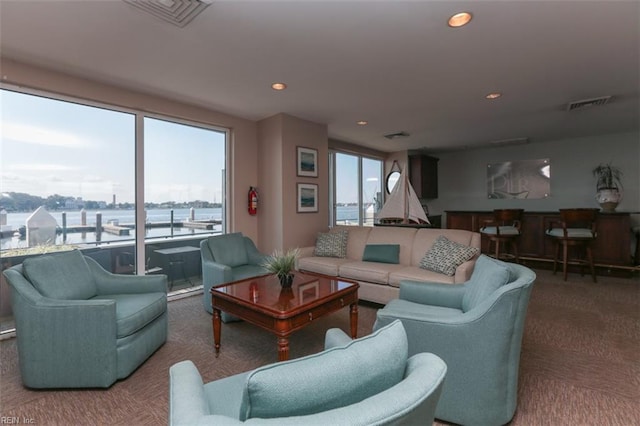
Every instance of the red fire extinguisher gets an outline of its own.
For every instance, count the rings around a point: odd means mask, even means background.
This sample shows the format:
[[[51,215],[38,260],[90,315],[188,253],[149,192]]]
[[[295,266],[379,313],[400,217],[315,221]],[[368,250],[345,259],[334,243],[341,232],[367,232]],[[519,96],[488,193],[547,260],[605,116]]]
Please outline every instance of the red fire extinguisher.
[[[250,187],[250,189],[248,195],[248,211],[250,215],[256,215],[257,213],[258,199],[258,195],[257,191],[254,187]]]

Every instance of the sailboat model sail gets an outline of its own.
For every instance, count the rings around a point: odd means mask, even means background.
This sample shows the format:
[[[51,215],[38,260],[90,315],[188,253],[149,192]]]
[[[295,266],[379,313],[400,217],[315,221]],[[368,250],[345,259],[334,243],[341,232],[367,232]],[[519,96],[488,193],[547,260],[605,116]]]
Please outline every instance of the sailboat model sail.
[[[423,223],[430,224],[430,223],[418,198],[405,173],[406,166],[398,180],[389,197],[380,211],[377,215],[378,219],[387,219],[400,220],[404,223]]]

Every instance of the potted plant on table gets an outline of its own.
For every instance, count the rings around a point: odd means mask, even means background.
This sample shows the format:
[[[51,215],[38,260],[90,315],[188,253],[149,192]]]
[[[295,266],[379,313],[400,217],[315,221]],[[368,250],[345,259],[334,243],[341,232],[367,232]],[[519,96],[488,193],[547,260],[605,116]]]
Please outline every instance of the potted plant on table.
[[[622,198],[622,188],[623,188],[621,179],[623,174],[619,168],[608,163],[602,163],[593,169],[592,173],[596,179],[596,190],[597,188],[596,200],[605,212],[613,212],[621,200]]]
[[[294,270],[296,260],[299,254],[299,248],[291,249],[286,252],[277,250],[271,255],[267,257],[262,265],[267,271],[278,276],[280,283],[283,288],[291,287],[293,280],[293,275],[292,271]]]

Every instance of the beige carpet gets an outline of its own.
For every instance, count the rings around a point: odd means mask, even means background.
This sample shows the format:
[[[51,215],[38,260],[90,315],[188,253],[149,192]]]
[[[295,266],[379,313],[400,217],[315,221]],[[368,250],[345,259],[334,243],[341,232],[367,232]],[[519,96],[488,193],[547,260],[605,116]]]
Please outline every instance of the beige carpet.
[[[588,277],[571,274],[567,283],[547,271],[537,271],[539,277],[533,290],[525,330],[521,360],[518,408],[511,425],[640,425],[640,279],[600,278],[596,285]],[[70,390],[36,391],[26,389],[21,385],[17,359],[15,339],[0,341],[0,416],[4,418],[18,416],[23,424],[29,420],[38,425],[155,425],[168,423],[168,370],[171,365],[185,359],[192,359],[208,382],[277,360],[275,336],[245,323],[224,324],[222,331],[222,349],[219,359],[213,356],[210,315],[204,312],[199,295],[169,303],[170,333],[167,343],[126,380],[118,382],[108,390]],[[324,331],[331,327],[340,327],[346,331],[349,326],[347,309],[319,320],[291,337],[291,357],[299,357],[322,349]],[[369,334],[375,318],[375,307],[368,305],[359,308],[359,335]]]

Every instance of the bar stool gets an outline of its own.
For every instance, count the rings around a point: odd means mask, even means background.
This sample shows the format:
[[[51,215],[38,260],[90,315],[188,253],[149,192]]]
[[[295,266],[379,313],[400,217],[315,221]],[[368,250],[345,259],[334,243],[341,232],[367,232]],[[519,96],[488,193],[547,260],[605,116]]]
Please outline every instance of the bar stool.
[[[561,245],[563,249],[563,268],[564,280],[567,281],[567,267],[570,262],[574,264],[580,265],[580,271],[583,276],[583,266],[588,265],[590,269],[594,282],[597,282],[592,254],[591,245],[597,236],[596,221],[598,209],[594,208],[580,208],[576,209],[560,209],[561,222],[554,221],[550,223],[549,228],[545,234],[554,240],[555,250],[553,272],[555,275],[557,268],[557,263],[560,247]],[[575,247],[576,250],[583,249],[583,253],[576,253],[576,258],[569,260],[568,246]],[[586,261],[584,258],[584,252],[586,252]]]
[[[494,219],[485,221],[483,226],[480,230],[480,233],[486,236],[494,244],[495,250],[494,258],[498,259],[500,258],[507,259],[515,259],[516,263],[519,263],[519,257],[517,244],[517,240],[521,234],[521,217],[524,209],[496,209],[493,211]],[[505,252],[501,254],[500,248],[502,242],[505,249],[510,248],[514,253]]]

